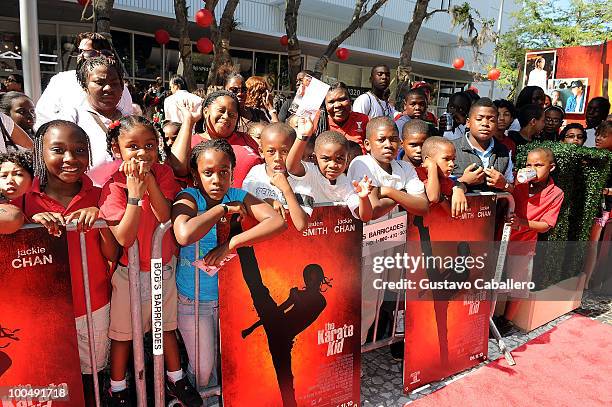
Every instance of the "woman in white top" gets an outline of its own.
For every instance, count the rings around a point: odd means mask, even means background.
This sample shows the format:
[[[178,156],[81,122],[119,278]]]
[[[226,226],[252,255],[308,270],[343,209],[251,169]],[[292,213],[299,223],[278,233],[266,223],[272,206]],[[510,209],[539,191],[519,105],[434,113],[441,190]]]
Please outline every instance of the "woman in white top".
[[[538,86],[543,89],[547,89],[547,82],[548,76],[547,78],[548,72],[544,68],[546,62],[544,57],[538,57],[535,62],[534,66],[535,66],[533,70],[529,74],[527,86]]]
[[[21,147],[25,149],[33,149],[33,144],[31,139],[23,129],[17,125],[15,123],[11,118],[0,111],[0,131],[2,135],[0,138],[0,153],[5,153],[11,151],[17,151]]]
[[[89,136],[92,154],[91,168],[88,173],[95,185],[102,185],[116,169],[112,158],[107,151],[107,139],[106,135],[108,127],[112,122],[120,119],[124,114],[116,107],[122,95],[123,85],[121,71],[114,59],[102,56],[84,60],[77,72],[77,79],[87,95],[86,99],[79,107],[70,107],[60,113],[58,118],[70,121],[80,126]]]

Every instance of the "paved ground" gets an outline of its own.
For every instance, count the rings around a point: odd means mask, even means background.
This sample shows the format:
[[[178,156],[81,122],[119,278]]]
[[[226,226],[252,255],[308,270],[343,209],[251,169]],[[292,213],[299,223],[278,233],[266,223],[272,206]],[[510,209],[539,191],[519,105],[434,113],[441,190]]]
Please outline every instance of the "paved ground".
[[[362,406],[367,407],[394,406],[400,406],[423,397],[430,393],[443,387],[449,382],[459,379],[470,372],[483,366],[484,363],[469,371],[450,377],[443,381],[433,383],[428,387],[418,392],[407,395],[402,393],[402,364],[391,357],[388,348],[383,348],[362,355],[362,363],[363,373],[361,391]],[[526,334],[514,328],[504,334],[504,343],[512,350],[541,335],[559,323],[577,313],[612,325],[612,298],[586,294],[580,308]],[[501,356],[495,340],[489,339],[489,360],[495,360]]]

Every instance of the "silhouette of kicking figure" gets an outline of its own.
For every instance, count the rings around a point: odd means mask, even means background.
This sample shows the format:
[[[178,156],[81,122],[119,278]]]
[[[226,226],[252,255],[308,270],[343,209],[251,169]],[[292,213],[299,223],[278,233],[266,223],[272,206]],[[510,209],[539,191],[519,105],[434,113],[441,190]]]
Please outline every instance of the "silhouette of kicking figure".
[[[434,309],[438,335],[440,358],[441,365],[444,366],[448,364],[448,341],[447,322],[449,301],[455,297],[459,291],[450,289],[446,290],[437,289],[431,290],[434,301]],[[470,270],[468,269],[461,273],[452,269],[445,268],[443,272],[430,263],[435,262],[426,262],[426,270],[429,282],[448,281],[468,281]],[[427,257],[433,257],[433,253],[429,231],[429,228],[425,226],[421,216],[416,216],[413,223],[418,227],[422,253]],[[457,255],[465,257],[471,254],[470,245],[466,242],[459,242],[457,246]]]
[[[4,352],[0,351],[0,377],[9,369],[12,364],[12,359]],[[16,334],[20,329],[11,330],[7,328],[3,328],[0,325],[0,339],[5,338],[15,341],[20,341]],[[0,349],[6,348],[10,345],[10,341],[4,345],[0,344]]]
[[[268,289],[263,283],[253,247],[244,247],[237,249],[241,265],[243,277],[249,289],[255,309],[260,319],[248,328],[241,332],[244,339],[258,327],[262,325],[267,337],[268,345],[276,375],[284,407],[293,407],[297,405],[293,383],[293,376],[291,364],[291,354],[294,338],[314,322],[326,307],[326,301],[322,294],[321,285],[326,285],[331,288],[330,280],[326,278],[320,264],[310,264],[305,267],[303,273],[305,288],[300,291],[296,286],[290,289],[288,299],[279,305],[271,297]]]

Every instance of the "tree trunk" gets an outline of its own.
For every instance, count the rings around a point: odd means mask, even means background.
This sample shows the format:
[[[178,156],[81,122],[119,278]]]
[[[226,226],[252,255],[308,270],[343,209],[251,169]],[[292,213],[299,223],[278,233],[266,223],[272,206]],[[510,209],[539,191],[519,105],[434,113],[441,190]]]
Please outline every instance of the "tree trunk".
[[[401,96],[405,90],[410,88],[410,75],[412,71],[412,57],[414,45],[416,41],[418,33],[427,15],[427,11],[429,0],[416,0],[412,19],[403,38],[403,42],[396,74],[397,87],[396,96],[396,104],[402,104]]]
[[[364,8],[367,7],[368,1],[362,0],[356,0],[355,8],[351,22],[340,34],[330,41],[324,53],[316,63],[314,71],[317,73],[322,74],[336,49],[358,29],[362,27],[388,0],[378,0],[374,3],[369,11],[365,12]]]
[[[220,72],[231,68],[230,45],[230,36],[235,27],[234,13],[240,0],[228,0],[226,4],[219,24],[217,26],[216,18],[214,18],[211,27],[212,40],[214,44],[214,54],[207,82],[207,86],[217,86],[222,85],[223,78]],[[214,7],[218,1],[206,1],[206,8],[212,12],[214,16]]]
[[[196,84],[193,70],[192,59],[192,44],[189,35],[189,23],[187,15],[186,0],[174,0],[174,4],[176,19],[179,29],[180,36],[179,43],[180,57],[182,64],[182,70],[178,73],[183,76],[190,91],[196,88]]]
[[[111,27],[110,20],[111,22],[111,15],[114,4],[114,0],[93,0],[93,15],[94,19],[93,24],[93,28],[94,32],[98,33],[106,37],[112,44],[112,39],[110,31]]]
[[[298,37],[297,36],[297,21],[298,11],[302,0],[286,0],[285,24],[286,32],[288,39],[288,65],[290,89],[295,92],[296,88],[296,78],[301,69],[301,49]]]

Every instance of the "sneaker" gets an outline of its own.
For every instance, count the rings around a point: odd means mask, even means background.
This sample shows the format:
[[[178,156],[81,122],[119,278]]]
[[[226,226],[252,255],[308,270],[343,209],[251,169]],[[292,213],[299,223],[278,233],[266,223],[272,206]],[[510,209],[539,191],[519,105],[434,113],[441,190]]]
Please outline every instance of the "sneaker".
[[[203,405],[203,400],[200,395],[192,385],[189,381],[186,375],[183,378],[173,383],[168,380],[166,382],[167,387],[169,395],[178,399],[184,406],[189,407],[198,407]]]
[[[128,388],[125,389],[118,392],[113,392],[109,389],[108,393],[107,404],[110,407],[130,406],[129,395]]]

